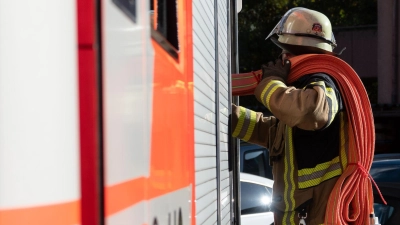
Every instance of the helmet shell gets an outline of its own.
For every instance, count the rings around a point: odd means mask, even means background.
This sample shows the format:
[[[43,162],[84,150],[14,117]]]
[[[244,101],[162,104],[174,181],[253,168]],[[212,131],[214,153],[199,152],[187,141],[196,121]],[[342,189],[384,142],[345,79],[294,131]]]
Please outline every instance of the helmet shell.
[[[266,39],[270,39],[276,44],[283,49],[295,54],[314,53],[318,53],[335,54],[331,51],[337,46],[330,21],[324,14],[316,11],[301,7],[297,7],[290,10],[286,13],[267,37]],[[277,39],[275,33],[278,37]]]

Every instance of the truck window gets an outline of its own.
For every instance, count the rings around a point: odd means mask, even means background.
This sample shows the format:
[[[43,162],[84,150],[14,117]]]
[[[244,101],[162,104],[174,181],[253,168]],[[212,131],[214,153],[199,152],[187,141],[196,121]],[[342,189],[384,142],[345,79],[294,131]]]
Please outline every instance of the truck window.
[[[179,50],[178,29],[177,8],[177,4],[176,0],[150,0],[150,12],[151,34],[153,39],[173,57],[177,59]]]

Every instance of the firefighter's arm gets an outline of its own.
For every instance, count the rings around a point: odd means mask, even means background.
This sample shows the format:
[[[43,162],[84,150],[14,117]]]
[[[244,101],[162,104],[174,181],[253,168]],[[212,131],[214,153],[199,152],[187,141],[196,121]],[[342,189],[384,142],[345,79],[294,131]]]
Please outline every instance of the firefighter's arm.
[[[271,76],[262,80],[255,90],[255,97],[270,110],[274,116],[291,127],[297,126],[298,127],[305,130],[317,130],[328,126],[333,120],[338,110],[338,103],[334,91],[330,88],[325,86],[324,81],[319,81],[312,84],[308,85],[303,89],[297,89],[294,87],[288,87],[280,77]]]
[[[232,104],[232,114],[231,118],[232,126],[232,136],[238,138],[247,142],[259,145],[268,148],[274,137],[278,120],[274,117],[263,117],[263,113],[253,111],[243,107]]]

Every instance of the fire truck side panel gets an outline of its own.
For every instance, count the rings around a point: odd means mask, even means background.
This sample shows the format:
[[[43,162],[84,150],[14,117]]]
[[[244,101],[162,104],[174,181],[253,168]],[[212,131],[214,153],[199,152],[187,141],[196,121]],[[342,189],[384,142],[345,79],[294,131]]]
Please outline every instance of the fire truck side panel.
[[[194,77],[195,119],[195,159],[196,181],[196,224],[213,224],[217,222],[217,181],[216,152],[216,141],[215,136],[216,132],[215,101],[215,41],[214,18],[214,1],[209,1],[193,0],[193,49]]]
[[[134,225],[139,224],[137,225],[147,224],[146,209],[147,205],[146,202],[142,201],[142,202],[136,204],[116,213],[116,214],[107,218],[105,224],[125,224],[129,223]],[[132,222],[135,221],[135,223]]]
[[[138,1],[137,21],[132,20],[121,5],[117,6],[118,2],[129,3],[125,1],[102,1],[104,22],[103,31],[104,122],[105,136],[105,211],[107,218],[107,224],[119,224],[129,221],[136,222],[135,218],[145,217],[146,224],[158,223],[163,224],[168,220],[168,216],[178,212],[184,225],[195,221],[192,215],[194,172],[194,157],[193,98],[192,39],[191,6],[188,0],[178,0],[176,4],[168,5],[154,3],[154,14],[150,13],[149,1]],[[167,51],[172,33],[178,42],[175,50],[170,47]],[[154,17],[156,31],[150,31],[150,16]],[[141,215],[132,214],[128,219],[126,210],[131,212],[135,211]],[[165,13],[175,12],[177,14],[164,17]],[[138,209],[140,204],[145,210]],[[151,39],[150,34],[155,35]],[[163,33],[164,28],[167,32]]]
[[[186,187],[155,198],[149,201],[149,209],[151,213],[148,218],[148,223],[153,225],[155,220],[157,220],[157,224],[161,224],[182,225],[191,225],[191,216],[190,218],[191,210],[191,201],[187,201],[191,198],[191,187]]]
[[[194,142],[193,77],[192,11],[191,0],[179,0],[175,1],[167,1],[167,5],[154,3],[154,20],[156,24],[157,31],[153,31],[152,45],[155,53],[154,68],[152,124],[151,155],[151,169],[148,181],[149,216],[152,222],[157,219],[162,222],[161,212],[165,215],[181,211],[183,224],[189,219],[194,222],[193,212],[194,208]],[[160,18],[161,12],[168,13],[176,11],[177,15]],[[186,196],[186,201],[182,201],[173,197],[178,191],[182,197]],[[177,45],[171,47],[169,43],[173,44],[170,38],[177,40]],[[167,30],[168,36],[161,33],[162,27]],[[155,204],[160,198],[166,200],[161,204]]]
[[[228,97],[230,92],[228,82],[228,56],[229,46],[227,42],[228,38],[227,19],[227,1],[207,1],[193,0],[193,39],[194,87],[195,109],[195,145],[196,193],[196,220],[197,224],[228,224],[230,221],[230,195],[228,161],[228,140],[227,133],[229,109]]]
[[[202,225],[214,224],[225,225],[231,223],[232,189],[228,166],[228,119],[230,104],[230,40],[228,4],[231,0],[178,0],[174,1],[148,0],[85,0],[59,1],[41,0],[24,2],[0,0],[0,209],[0,225],[43,224],[69,225],[74,224]]]
[[[136,16],[134,20],[130,17],[117,5],[120,1],[102,0],[101,4],[102,10],[102,26],[103,60],[102,64],[103,76],[103,92],[104,152],[105,208],[106,224],[121,224],[131,220],[140,223],[146,222],[146,179],[150,173],[150,151],[152,108],[154,55],[154,51],[151,45],[149,12],[149,1],[136,1]]]
[[[148,11],[148,1],[138,1],[137,5],[139,9],[136,23],[130,20],[112,1],[108,0],[102,2],[103,10],[103,71],[104,125],[105,131],[104,138],[106,163],[105,168],[105,177],[106,185],[111,185],[135,178],[149,175],[150,130],[151,118],[152,86],[153,78],[152,69],[153,65],[152,48],[150,44],[150,25]]]
[[[218,45],[219,83],[218,81],[219,87],[219,139],[220,145],[219,147],[220,155],[219,159],[220,163],[220,188],[221,220],[221,224],[225,225],[230,223],[230,188],[228,164],[228,120],[230,104],[229,99],[230,92],[228,82],[230,82],[229,77],[229,63],[228,53],[230,49],[228,42],[228,20],[227,6],[228,0],[224,0],[222,1],[218,1]]]
[[[0,0],[0,103],[1,107],[0,122],[0,224],[12,225],[17,224],[76,224],[80,222],[79,207],[80,198],[78,94],[76,13],[76,1],[57,2],[48,0],[28,1],[23,3],[14,1]]]

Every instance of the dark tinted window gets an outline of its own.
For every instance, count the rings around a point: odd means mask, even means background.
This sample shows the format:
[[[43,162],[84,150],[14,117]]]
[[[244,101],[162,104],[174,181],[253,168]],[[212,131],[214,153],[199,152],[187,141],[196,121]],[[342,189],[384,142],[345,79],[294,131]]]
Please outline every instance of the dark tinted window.
[[[400,182],[400,162],[398,161],[381,161],[377,162],[374,162],[371,167],[370,174],[376,182]]]
[[[156,6],[152,0],[150,2],[150,18],[152,30],[151,29],[152,38],[159,43],[161,47],[165,49],[172,57],[178,58],[179,44],[178,38],[177,1],[175,0],[156,0]]]
[[[177,49],[179,49],[177,33],[177,7],[176,9],[177,4],[176,0],[158,0],[157,9],[158,14],[157,21],[157,31],[159,31],[169,42],[171,44]]]
[[[272,172],[266,160],[267,159],[266,154],[267,150],[266,149],[264,150],[246,151],[243,156],[244,157],[243,162],[243,172],[251,174],[268,178],[272,179]]]
[[[249,143],[242,140],[240,142],[240,172],[242,172],[271,179],[273,179],[272,168],[269,164],[269,152],[267,148],[254,144]]]
[[[272,196],[272,190],[271,188],[256,184],[247,182],[241,182],[241,214],[243,215],[257,213],[261,213],[270,211],[269,207],[271,202]]]

